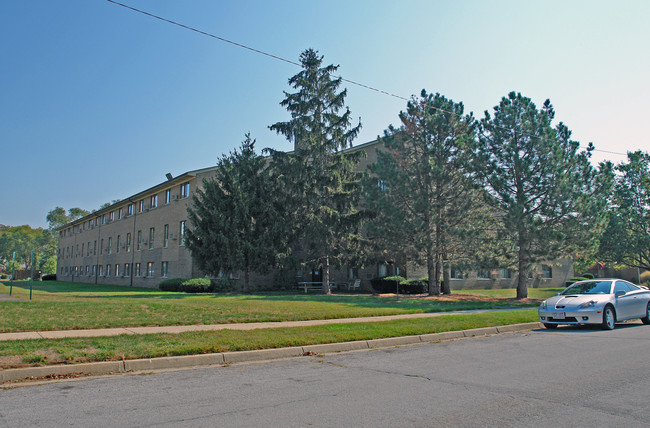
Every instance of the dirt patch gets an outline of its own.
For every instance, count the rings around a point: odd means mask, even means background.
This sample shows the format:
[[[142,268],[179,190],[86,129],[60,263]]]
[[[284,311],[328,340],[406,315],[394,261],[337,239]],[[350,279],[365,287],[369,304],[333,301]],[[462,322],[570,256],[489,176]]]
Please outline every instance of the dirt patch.
[[[542,299],[526,298],[527,299],[506,298],[492,297],[473,295],[456,294],[448,295],[430,296],[427,294],[422,294],[404,295],[400,294],[399,299],[419,299],[443,301],[447,301],[452,302],[456,301],[477,302],[486,302],[508,304],[522,303],[527,304],[536,304],[541,303]],[[396,293],[388,293],[386,294],[380,294],[380,297],[389,297],[396,298]]]

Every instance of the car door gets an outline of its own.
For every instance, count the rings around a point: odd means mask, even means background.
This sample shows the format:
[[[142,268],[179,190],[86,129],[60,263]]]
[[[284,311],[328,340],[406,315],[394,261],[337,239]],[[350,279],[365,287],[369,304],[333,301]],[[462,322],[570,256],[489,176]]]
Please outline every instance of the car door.
[[[614,289],[614,293],[615,295],[620,292],[626,293],[615,298],[617,320],[621,320],[630,318],[635,315],[635,297],[634,293],[630,293],[626,283],[620,281],[616,281]]]
[[[628,289],[628,294],[633,297],[633,301],[631,306],[631,310],[630,317],[641,317],[645,316],[648,299],[648,295],[647,290],[644,290],[631,283],[625,282],[625,284]]]

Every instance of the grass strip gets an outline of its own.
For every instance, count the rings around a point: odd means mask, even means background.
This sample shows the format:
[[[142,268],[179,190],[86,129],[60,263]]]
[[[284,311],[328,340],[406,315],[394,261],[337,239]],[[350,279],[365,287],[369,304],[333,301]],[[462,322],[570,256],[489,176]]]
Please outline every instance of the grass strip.
[[[493,313],[468,314],[366,323],[336,324],[318,326],[251,330],[247,331],[224,330],[205,332],[191,332],[176,334],[126,335],[111,337],[23,340],[19,341],[3,342],[0,351],[0,367],[5,368],[67,363],[71,364],[87,362],[203,354],[208,353],[276,348],[373,339],[442,332],[538,321],[536,311],[518,310]]]
[[[156,290],[74,283],[46,282],[38,285],[31,301],[0,301],[0,332],[38,331],[146,326],[164,326],[201,324],[272,322],[359,317],[414,313],[425,313],[480,309],[491,309],[517,306],[524,307],[536,306],[539,302],[508,299],[489,301],[458,300],[454,301],[405,296],[393,297],[383,297],[368,295],[310,295],[281,292],[244,295],[191,294],[163,292]],[[13,296],[29,298],[28,282],[14,282]],[[9,291],[6,280],[4,285],[0,285],[0,293]]]

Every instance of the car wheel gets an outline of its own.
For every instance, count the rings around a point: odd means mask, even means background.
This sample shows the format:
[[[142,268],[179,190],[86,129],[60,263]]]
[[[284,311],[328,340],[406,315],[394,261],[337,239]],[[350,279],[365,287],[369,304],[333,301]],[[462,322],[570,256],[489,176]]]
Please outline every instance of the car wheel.
[[[615,326],[616,318],[615,312],[612,306],[608,305],[603,309],[603,314],[602,329],[607,330],[613,330]]]
[[[558,327],[558,325],[556,324],[543,323],[544,327],[547,329],[554,329]]]
[[[642,323],[648,325],[650,324],[650,301],[649,301],[646,308],[646,313],[645,317],[641,318]]]

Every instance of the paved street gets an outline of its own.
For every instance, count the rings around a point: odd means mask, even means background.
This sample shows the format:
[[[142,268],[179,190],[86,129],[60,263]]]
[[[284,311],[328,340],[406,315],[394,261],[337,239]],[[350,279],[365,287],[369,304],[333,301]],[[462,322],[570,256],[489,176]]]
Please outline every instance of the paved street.
[[[650,410],[647,404],[650,393],[650,372],[647,361],[650,354],[650,327],[636,324],[620,325],[613,331],[561,328],[555,331],[541,330],[404,347],[324,356],[312,356],[271,362],[145,374],[135,374],[52,383],[0,391],[0,426],[297,426],[627,426],[647,426]]]

